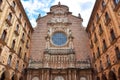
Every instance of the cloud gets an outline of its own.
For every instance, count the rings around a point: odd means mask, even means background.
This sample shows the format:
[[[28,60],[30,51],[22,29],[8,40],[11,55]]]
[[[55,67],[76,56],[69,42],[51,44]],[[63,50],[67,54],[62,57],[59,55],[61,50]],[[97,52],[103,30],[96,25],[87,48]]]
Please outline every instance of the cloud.
[[[58,2],[61,2],[61,4],[66,5],[69,7],[70,12],[74,13],[73,14],[73,15],[78,16],[79,12],[80,13],[83,19],[83,26],[85,26],[86,28],[90,15],[92,14],[90,14],[92,10],[93,6],[95,2],[95,0],[21,0],[26,12],[29,17],[30,21],[34,28],[36,25],[36,20],[39,14],[39,12],[42,16],[46,15],[47,12],[49,12],[51,6],[54,5],[58,4]]]

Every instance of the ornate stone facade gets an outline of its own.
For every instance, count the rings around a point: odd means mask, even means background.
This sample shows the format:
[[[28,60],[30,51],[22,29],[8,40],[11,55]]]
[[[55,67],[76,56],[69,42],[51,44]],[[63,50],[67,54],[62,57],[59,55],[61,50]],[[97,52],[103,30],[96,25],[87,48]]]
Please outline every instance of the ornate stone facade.
[[[59,3],[57,4],[59,5],[55,5],[50,8],[50,12],[48,12],[46,16],[42,17],[41,18],[40,14],[37,20],[37,25],[34,29],[33,35],[32,35],[31,54],[31,59],[29,65],[27,69],[27,75],[26,80],[92,80],[92,72],[90,58],[90,49],[89,47],[87,34],[84,27],[82,26],[82,22],[83,20],[80,15],[77,17],[72,15],[71,11],[70,13],[68,7]]]

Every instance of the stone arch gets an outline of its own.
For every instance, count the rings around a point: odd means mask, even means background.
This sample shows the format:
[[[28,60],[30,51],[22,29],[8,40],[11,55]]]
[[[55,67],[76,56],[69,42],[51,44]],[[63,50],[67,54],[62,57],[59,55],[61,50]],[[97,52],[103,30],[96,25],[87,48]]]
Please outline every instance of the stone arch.
[[[40,80],[39,77],[35,76],[31,79],[34,80]]]
[[[102,80],[107,80],[106,76],[103,74],[102,75]]]
[[[5,80],[5,79],[6,75],[5,77],[5,72],[3,72],[1,76],[0,80]]]
[[[80,77],[80,80],[86,80],[88,79],[84,76]]]
[[[108,75],[109,79],[110,80],[117,80],[116,74],[112,71],[110,71]]]
[[[3,80],[11,78],[10,77],[9,71],[4,71],[1,75],[1,76],[0,80]]]
[[[16,74],[14,74],[11,79],[12,80],[18,80],[18,78]]]

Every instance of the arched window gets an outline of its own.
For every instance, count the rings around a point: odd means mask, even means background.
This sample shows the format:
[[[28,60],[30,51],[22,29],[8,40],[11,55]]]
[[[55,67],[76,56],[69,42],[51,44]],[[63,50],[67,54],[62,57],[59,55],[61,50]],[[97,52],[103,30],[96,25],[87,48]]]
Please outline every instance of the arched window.
[[[120,51],[118,47],[116,47],[115,50],[116,56],[119,61],[120,59]]]
[[[103,9],[106,5],[105,1],[103,0],[102,3],[102,7]]]
[[[15,45],[15,40],[13,40],[12,45],[12,47],[10,48],[14,49]]]
[[[97,58],[100,57],[100,50],[98,46],[97,49]]]
[[[19,49],[18,56],[21,57],[21,52],[22,48],[20,47]]]
[[[107,25],[110,21],[110,17],[108,13],[106,11],[105,16],[105,24]]]
[[[107,48],[107,46],[105,40],[103,40],[103,50],[104,52]]]
[[[17,60],[16,66],[16,70],[18,70],[19,65],[19,61]]]
[[[8,17],[7,18],[7,19],[10,23],[12,18],[12,13],[9,13]]]
[[[100,59],[100,71],[104,70],[103,69],[102,61]]]
[[[24,40],[24,32],[22,35],[22,40]]]
[[[19,30],[19,24],[17,24],[16,29],[17,33]]]
[[[26,28],[26,21],[24,24],[24,28]]]
[[[8,33],[4,30],[1,37],[1,38],[4,42],[5,40],[7,34]]]
[[[19,19],[21,19],[22,18],[22,14],[20,13],[19,15]]]
[[[25,52],[24,59],[26,62],[26,54]]]
[[[15,1],[14,0],[11,5],[14,9],[16,5]]]
[[[9,66],[11,65],[11,61],[12,57],[13,56],[9,55],[8,60],[8,62],[7,62]]]
[[[115,34],[113,28],[110,32],[111,38],[111,42],[115,40],[116,39]]]
[[[97,23],[99,20],[99,16],[97,12],[96,19]]]
[[[99,26],[99,33],[100,35],[104,32],[103,31],[101,24]]]
[[[107,60],[107,66],[108,68],[111,64],[110,58],[107,54],[106,58]]]

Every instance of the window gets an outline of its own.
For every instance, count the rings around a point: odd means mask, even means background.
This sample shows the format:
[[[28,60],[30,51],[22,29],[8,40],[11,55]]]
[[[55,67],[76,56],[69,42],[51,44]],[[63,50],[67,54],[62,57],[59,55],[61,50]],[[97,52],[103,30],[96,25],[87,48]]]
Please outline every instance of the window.
[[[16,29],[17,33],[19,30],[19,25],[17,24]]]
[[[24,59],[26,62],[26,54],[25,52]]]
[[[57,33],[53,34],[52,39],[52,41],[55,45],[60,46],[64,45],[67,41],[67,37],[64,33],[60,32],[55,32]]]
[[[116,39],[113,29],[110,31],[111,38],[111,42],[115,40]]]
[[[105,16],[105,24],[107,25],[110,21],[110,17],[108,13],[106,11]]]
[[[103,42],[103,53],[107,48],[106,43],[104,39]]]
[[[24,39],[24,34],[23,32],[22,39],[23,41]]]
[[[95,29],[94,22],[91,29],[91,30],[93,33]]]
[[[113,0],[115,5],[117,5],[120,1],[120,0]]]
[[[9,55],[8,60],[8,62],[7,62],[9,66],[11,65],[11,61],[12,57],[13,56]]]
[[[103,70],[102,61],[100,59],[100,71],[102,71]]]
[[[26,28],[26,21],[24,24],[24,28]]]
[[[19,15],[19,19],[21,19],[22,18],[22,14],[20,13]]]
[[[95,32],[94,37],[94,41],[96,44],[97,40],[97,37]]]
[[[120,51],[118,47],[116,47],[115,50],[116,56],[119,61],[120,59]]]
[[[100,50],[98,46],[97,49],[97,58],[100,57]]]
[[[17,60],[16,66],[16,70],[18,70],[19,65],[19,61]]]
[[[93,43],[91,39],[90,47],[93,48]]]
[[[16,5],[14,0],[11,5],[14,9]]]
[[[99,26],[99,34],[100,36],[103,32],[103,30],[101,24]]]
[[[107,66],[108,68],[111,64],[109,56],[108,55],[106,56],[107,62]]]
[[[4,42],[5,40],[7,34],[8,33],[4,30],[1,37],[1,38]]]
[[[99,20],[99,16],[97,12],[96,18],[97,24]]]
[[[105,1],[102,1],[102,8],[105,8],[106,4]]]
[[[15,40],[13,40],[12,45],[12,47],[10,48],[14,49],[15,45]]]
[[[93,51],[93,62],[94,62],[96,58],[95,57],[95,53]]]
[[[18,56],[21,57],[20,54],[21,56],[21,52],[22,48],[20,47],[19,49]]]
[[[12,18],[12,14],[10,12],[7,18],[8,21],[11,21]]]

